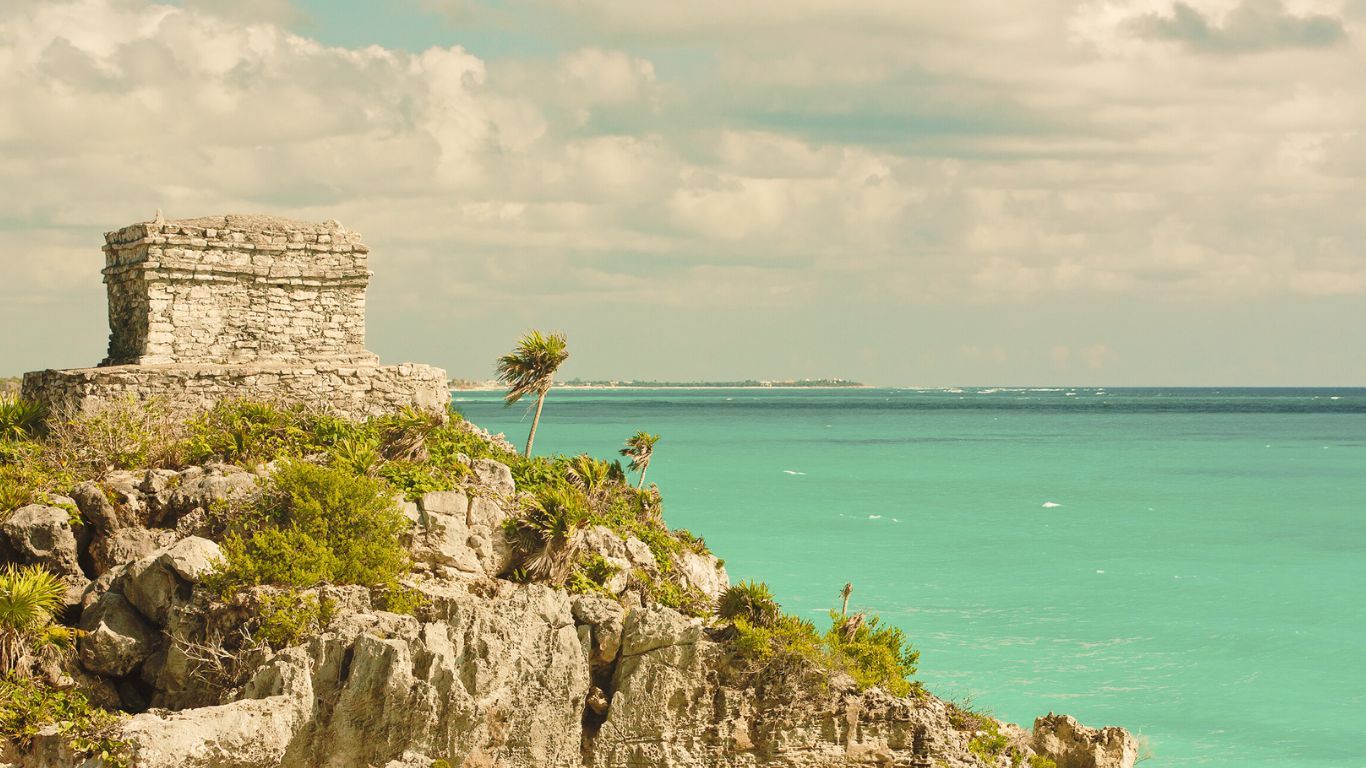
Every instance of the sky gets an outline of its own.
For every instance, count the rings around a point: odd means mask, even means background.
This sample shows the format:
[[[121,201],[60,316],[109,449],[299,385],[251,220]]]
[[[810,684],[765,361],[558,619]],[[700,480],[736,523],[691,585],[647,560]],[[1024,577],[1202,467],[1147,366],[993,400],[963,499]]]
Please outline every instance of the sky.
[[[182,0],[0,0],[0,374],[98,363],[108,336],[101,270],[103,232],[153,218],[254,212],[344,223],[372,247],[368,345],[387,362],[428,361],[464,378],[491,377],[494,359],[531,327],[568,333],[571,353],[564,377],[686,379],[844,377],[881,385],[1366,385],[1366,0],[958,0],[692,0],[686,4],[627,0]]]

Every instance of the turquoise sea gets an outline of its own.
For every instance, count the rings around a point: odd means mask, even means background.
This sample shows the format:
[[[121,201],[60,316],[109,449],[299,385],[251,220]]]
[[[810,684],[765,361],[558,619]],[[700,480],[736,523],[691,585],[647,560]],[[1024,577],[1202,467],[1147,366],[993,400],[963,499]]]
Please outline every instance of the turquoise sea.
[[[613,455],[627,435],[642,428],[663,435],[648,477],[664,491],[666,521],[702,534],[736,579],[766,579],[787,610],[821,620],[845,581],[854,582],[853,606],[875,612],[903,627],[922,651],[920,677],[931,690],[1026,725],[1048,710],[1072,713],[1088,724],[1122,724],[1143,738],[1149,766],[1366,767],[1366,389],[1029,389],[965,388],[957,390],[556,390],[548,398],[536,452]],[[522,443],[529,423],[525,407],[503,408],[497,392],[459,392],[456,405],[473,421]]]

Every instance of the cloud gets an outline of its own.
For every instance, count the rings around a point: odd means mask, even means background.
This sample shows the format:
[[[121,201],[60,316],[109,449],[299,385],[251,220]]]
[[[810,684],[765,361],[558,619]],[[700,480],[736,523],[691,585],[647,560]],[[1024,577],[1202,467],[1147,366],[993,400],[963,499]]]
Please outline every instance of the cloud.
[[[1343,20],[1336,16],[1320,13],[1292,14],[1281,0],[1244,0],[1224,16],[1221,23],[1186,2],[1174,2],[1169,16],[1156,13],[1145,14],[1130,20],[1130,28],[1139,36],[1182,43],[1194,50],[1207,53],[1246,53],[1291,48],[1322,48],[1340,44],[1348,38]]]
[[[1150,301],[1169,307],[1256,300],[1357,299],[1366,294],[1366,225],[1355,202],[1366,196],[1366,99],[1357,82],[1366,51],[1328,0],[1287,4],[1225,0],[1044,0],[1028,9],[984,0],[937,6],[892,0],[704,1],[688,8],[610,0],[538,0],[494,7],[460,0],[450,42],[419,50],[331,45],[282,4],[265,0],[233,10],[126,0],[18,0],[0,14],[0,270],[11,276],[7,297],[52,304],[97,294],[100,233],[163,210],[171,217],[254,210],[346,222],[374,247],[373,335],[380,350],[444,341],[453,323],[517,325],[564,315],[610,326],[618,316],[639,317],[670,348],[695,329],[679,316],[743,328],[779,315],[815,339],[853,332],[843,319],[874,312],[876,330],[967,307],[1015,333],[1011,313],[1079,302]],[[945,344],[941,358],[995,363],[998,343],[982,334]],[[1074,372],[1096,358],[1112,368],[1136,359],[1108,334],[1105,355],[1073,340],[1068,352]],[[476,55],[483,24],[529,37],[497,54]],[[1191,56],[1186,49],[1230,54],[1275,49],[1277,56]],[[0,323],[24,322],[13,300],[0,309]],[[103,343],[95,301],[87,346]]]

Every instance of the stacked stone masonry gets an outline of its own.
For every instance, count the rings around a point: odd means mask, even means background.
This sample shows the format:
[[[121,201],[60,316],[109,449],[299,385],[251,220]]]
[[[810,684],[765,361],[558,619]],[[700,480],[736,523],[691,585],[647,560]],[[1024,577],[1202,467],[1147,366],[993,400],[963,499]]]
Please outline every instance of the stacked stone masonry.
[[[309,403],[357,418],[392,411],[407,405],[443,411],[449,395],[444,371],[424,365],[379,366],[377,357],[365,349],[365,293],[369,283],[368,250],[357,234],[332,221],[316,225],[276,217],[235,215],[135,224],[106,234],[104,279],[108,291],[110,336],[108,356],[99,368],[33,372],[24,377],[24,395],[57,411],[88,410],[110,399],[159,398],[177,410],[194,411],[228,397]]]
[[[273,217],[230,216],[134,225],[106,234],[104,279],[108,289],[111,336],[106,365],[176,363],[234,364],[262,360],[329,359],[374,362],[376,358],[365,350],[365,293],[370,276],[366,248],[359,236],[334,221],[315,225]]]

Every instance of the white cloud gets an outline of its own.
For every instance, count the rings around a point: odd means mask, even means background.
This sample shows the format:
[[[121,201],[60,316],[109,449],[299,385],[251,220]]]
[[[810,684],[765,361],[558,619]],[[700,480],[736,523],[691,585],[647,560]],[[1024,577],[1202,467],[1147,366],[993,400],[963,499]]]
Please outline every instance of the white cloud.
[[[1166,302],[1366,294],[1366,225],[1356,208],[1366,192],[1366,95],[1356,82],[1366,60],[1357,17],[1330,0],[1047,0],[1028,9],[985,0],[937,6],[889,0],[819,0],[642,4],[620,0],[539,0],[531,9],[567,43],[561,53],[482,59],[457,45],[420,51],[333,47],[289,31],[291,6],[268,0],[227,13],[194,3],[179,8],[129,0],[24,0],[0,10],[0,204],[0,266],[32,295],[67,296],[90,291],[100,232],[164,209],[169,216],[244,210],[343,220],[375,245],[377,304],[451,301],[464,308],[581,300],[603,314],[646,303],[715,308],[732,301],[781,308],[1009,304],[1059,297],[1138,297]],[[1105,354],[1071,346],[1072,364],[1126,359],[1111,342]],[[477,20],[481,9],[460,0],[459,16]]]

